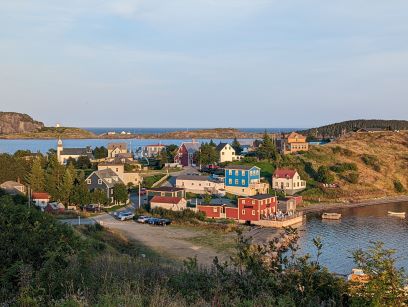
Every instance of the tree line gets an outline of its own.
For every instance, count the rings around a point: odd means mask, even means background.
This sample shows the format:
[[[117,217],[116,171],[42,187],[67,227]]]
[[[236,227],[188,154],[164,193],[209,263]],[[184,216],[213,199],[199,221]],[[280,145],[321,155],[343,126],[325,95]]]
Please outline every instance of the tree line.
[[[404,120],[362,120],[351,120],[332,124],[310,129],[304,130],[299,132],[312,137],[321,137],[325,138],[330,137],[336,137],[340,136],[344,132],[350,132],[355,131],[359,129],[366,128],[379,128],[387,130],[408,130],[408,121]]]

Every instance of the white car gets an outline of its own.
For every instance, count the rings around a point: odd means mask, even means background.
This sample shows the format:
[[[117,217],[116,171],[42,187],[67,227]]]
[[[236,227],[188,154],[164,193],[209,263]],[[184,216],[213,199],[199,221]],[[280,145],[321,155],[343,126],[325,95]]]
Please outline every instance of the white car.
[[[137,220],[138,223],[147,223],[148,221],[151,217],[147,216],[142,216],[144,215],[140,216],[139,216]]]
[[[117,214],[117,218],[122,221],[129,220],[133,219],[134,215],[133,213],[129,212],[121,212]]]

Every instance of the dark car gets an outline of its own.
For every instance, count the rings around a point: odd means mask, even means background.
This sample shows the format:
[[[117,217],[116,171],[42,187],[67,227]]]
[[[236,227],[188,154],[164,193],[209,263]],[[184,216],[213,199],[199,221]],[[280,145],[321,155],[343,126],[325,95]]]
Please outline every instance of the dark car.
[[[169,219],[160,219],[158,223],[158,225],[164,226],[169,225],[171,224],[171,220]]]
[[[147,223],[151,225],[158,225],[160,219],[158,218],[150,218]]]

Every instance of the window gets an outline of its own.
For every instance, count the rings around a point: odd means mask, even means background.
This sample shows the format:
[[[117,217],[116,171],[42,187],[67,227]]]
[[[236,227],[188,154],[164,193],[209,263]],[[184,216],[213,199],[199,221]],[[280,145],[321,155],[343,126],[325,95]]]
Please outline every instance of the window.
[[[245,176],[245,171],[241,171],[241,175],[244,176]]]
[[[239,171],[237,169],[235,172],[236,177],[237,176],[239,175]]]
[[[289,187],[289,183],[287,181],[286,186],[287,187]]]
[[[230,170],[229,171],[229,175],[232,175],[232,172],[234,171]]]
[[[255,210],[252,210],[252,215],[255,215]]]
[[[228,183],[229,181],[229,184],[232,184],[232,179],[229,179]]]
[[[217,212],[217,208],[213,208],[213,212],[216,213]]]
[[[246,183],[246,181],[244,180],[242,180],[242,185],[245,185]]]
[[[239,179],[235,179],[235,184],[237,185],[239,181],[237,180]]]
[[[255,200],[252,200],[252,205],[255,205]]]
[[[87,179],[87,184],[91,184],[91,179]]]
[[[222,152],[222,155],[224,155],[224,152]]]
[[[98,184],[101,185],[102,183],[102,179],[98,179]]]
[[[242,210],[242,215],[245,215],[245,210],[246,209]]]

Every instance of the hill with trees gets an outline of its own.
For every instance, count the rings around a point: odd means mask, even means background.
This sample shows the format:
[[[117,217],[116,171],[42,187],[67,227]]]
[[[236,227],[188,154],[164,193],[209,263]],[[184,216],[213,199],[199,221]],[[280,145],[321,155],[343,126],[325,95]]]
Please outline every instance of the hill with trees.
[[[325,138],[330,137],[337,137],[341,135],[345,132],[351,132],[363,128],[379,128],[387,130],[408,130],[408,121],[404,120],[384,120],[374,119],[370,120],[360,119],[358,120],[351,120],[332,124],[306,130],[300,131],[303,134],[313,137],[321,137]]]

